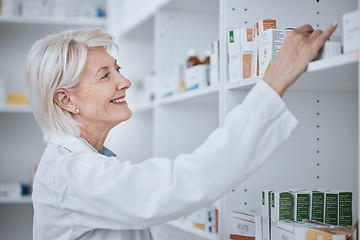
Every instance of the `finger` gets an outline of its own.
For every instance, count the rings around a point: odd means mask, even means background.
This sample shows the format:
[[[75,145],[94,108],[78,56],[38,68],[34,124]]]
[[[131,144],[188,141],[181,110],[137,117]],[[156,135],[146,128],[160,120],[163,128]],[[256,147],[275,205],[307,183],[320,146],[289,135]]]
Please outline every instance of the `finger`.
[[[310,34],[309,39],[311,42],[319,38],[320,35],[324,33],[323,32],[322,30],[316,30]]]
[[[315,41],[314,44],[315,50],[319,50],[325,43],[334,32],[336,29],[338,24],[334,23],[327,28],[327,30],[320,35],[318,37]]]

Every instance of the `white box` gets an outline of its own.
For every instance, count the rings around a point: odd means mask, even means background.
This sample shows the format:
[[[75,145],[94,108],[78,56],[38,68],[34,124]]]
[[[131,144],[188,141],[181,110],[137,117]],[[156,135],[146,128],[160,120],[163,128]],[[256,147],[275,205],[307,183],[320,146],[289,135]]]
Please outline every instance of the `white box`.
[[[253,71],[256,73],[256,77],[260,75],[260,60],[261,48],[262,36],[265,31],[269,29],[276,29],[276,20],[274,19],[266,19],[258,22],[254,25],[254,44],[256,45],[256,49],[254,54],[256,54],[256,65],[254,65],[254,67],[256,66],[256,71]]]
[[[230,239],[238,239],[242,237],[247,237],[247,239],[250,238],[256,240],[262,240],[262,218],[260,213],[254,212],[233,212],[232,214]]]
[[[281,221],[277,221],[277,235],[279,240],[306,240],[307,238],[307,231],[308,227],[304,224],[300,222],[291,221],[283,220],[279,220]]]
[[[346,53],[359,50],[360,48],[360,11],[354,11],[343,15],[343,35],[344,53]]]
[[[200,88],[202,88],[208,85],[208,78],[207,80],[208,74],[208,65],[198,65],[188,68],[186,68],[184,72],[184,78],[186,90],[190,90]]]
[[[251,28],[241,28],[240,31],[240,79],[244,79],[252,77],[252,65],[253,45],[253,29]]]
[[[280,51],[284,39],[283,36],[283,31],[274,29],[269,29],[265,31],[264,32],[262,36],[260,51],[260,61],[259,72],[260,76],[266,75],[265,74],[270,67]]]
[[[340,36],[332,35],[320,50],[316,58],[317,59],[323,59],[335,56],[341,54],[341,38]]]
[[[262,224],[263,240],[268,240],[270,239],[271,223],[271,209],[270,211],[271,203],[271,190],[263,190],[262,193]]]
[[[210,64],[210,72],[209,81],[209,85],[213,86],[219,84],[219,41],[211,42]]]
[[[242,79],[241,78],[241,73],[240,68],[241,64],[240,59],[240,32],[239,28],[234,30],[228,32],[228,63],[229,69],[228,67],[229,75],[229,80],[230,82],[238,80]]]

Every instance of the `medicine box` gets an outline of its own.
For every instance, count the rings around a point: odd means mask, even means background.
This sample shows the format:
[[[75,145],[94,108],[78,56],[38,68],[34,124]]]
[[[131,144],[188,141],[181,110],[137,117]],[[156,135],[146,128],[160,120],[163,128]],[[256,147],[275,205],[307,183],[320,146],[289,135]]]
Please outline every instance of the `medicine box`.
[[[288,220],[279,220],[281,221],[277,221],[277,233],[278,239],[293,240],[306,240],[307,236],[307,229],[308,229],[307,225],[301,222],[290,221]]]
[[[271,208],[270,210],[271,204],[271,193],[272,191],[267,190],[263,190],[262,193],[262,206],[261,210],[262,214],[262,224],[263,240],[268,240],[270,239],[271,221]]]
[[[328,228],[320,228],[312,229],[314,228],[309,228],[307,232],[307,240],[318,240],[322,239],[327,240],[325,239],[338,240],[346,240],[346,235],[342,234],[339,234],[335,232],[333,232]]]
[[[240,51],[240,29],[236,29],[228,32],[228,39],[227,37],[228,45],[228,66],[229,80],[230,82],[238,80],[240,80],[241,73],[240,66],[241,66],[240,57],[241,52]]]
[[[209,85],[213,86],[219,84],[219,41],[215,41],[211,43],[210,63],[210,72],[209,81]]]
[[[260,67],[259,65],[260,76],[265,75],[265,74],[270,67],[280,51],[284,39],[282,30],[270,29],[266,30],[262,35],[260,50]]]
[[[356,10],[358,11],[353,11],[343,15],[343,45],[344,53],[346,53],[354,51],[358,51],[360,48],[360,41],[359,43],[360,35],[360,11]]]
[[[186,68],[184,72],[184,76],[185,86],[186,90],[190,90],[204,87],[208,85],[208,65],[198,65],[188,68]]]
[[[256,45],[256,49],[254,54],[256,54],[256,76],[259,76],[260,74],[260,62],[261,48],[262,36],[265,31],[269,29],[276,29],[276,20],[274,19],[267,19],[257,22],[254,26],[254,44]]]
[[[305,219],[310,219],[310,191],[302,190],[298,190],[300,191],[294,191],[293,194],[293,212],[294,220],[299,221],[301,221]]]
[[[279,220],[292,220],[293,218],[293,208],[292,210],[293,202],[293,197],[291,192],[281,191],[275,191],[271,192],[271,226],[270,239],[275,240],[279,239],[276,235],[276,222]]]
[[[262,218],[260,213],[254,212],[236,212],[236,211],[232,213],[231,226],[231,230],[230,239],[238,240],[239,239],[245,239],[262,240]]]
[[[310,219],[314,221],[323,222],[324,222],[324,212],[325,196],[324,192],[315,190],[311,192],[310,197],[310,201],[311,205],[310,210]]]
[[[253,45],[253,29],[251,28],[241,28],[240,31],[240,79],[244,79],[252,77],[252,65]]]
[[[328,190],[326,191],[324,191],[325,202],[324,207],[324,223],[333,225],[337,225],[338,223],[338,205],[339,195],[337,192]]]

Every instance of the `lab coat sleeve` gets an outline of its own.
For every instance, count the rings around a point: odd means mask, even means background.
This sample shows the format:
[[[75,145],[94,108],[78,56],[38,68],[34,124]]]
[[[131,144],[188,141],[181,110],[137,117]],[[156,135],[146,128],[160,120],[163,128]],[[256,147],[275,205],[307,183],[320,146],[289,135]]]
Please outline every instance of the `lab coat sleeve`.
[[[214,130],[204,143],[192,153],[179,155],[175,159],[161,158],[152,158],[137,164],[133,164],[128,161],[122,162],[112,157],[104,161],[79,155],[64,160],[55,182],[55,186],[58,196],[58,204],[64,212],[68,211],[72,222],[76,225],[84,228],[128,229],[138,229],[150,227],[182,216],[208,205],[224,195],[247,178],[267,160],[284,142],[290,135],[297,125],[297,121],[289,111],[280,97],[268,84],[261,80],[250,92],[241,105],[234,108],[226,118],[224,126]]]

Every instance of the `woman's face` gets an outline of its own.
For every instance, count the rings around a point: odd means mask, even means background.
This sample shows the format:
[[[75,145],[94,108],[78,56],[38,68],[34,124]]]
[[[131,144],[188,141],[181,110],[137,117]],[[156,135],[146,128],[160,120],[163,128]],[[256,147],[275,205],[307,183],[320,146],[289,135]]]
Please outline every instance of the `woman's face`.
[[[78,85],[74,90],[72,94],[73,102],[80,111],[73,117],[85,128],[91,124],[91,129],[95,128],[99,130],[109,130],[121,122],[127,120],[131,117],[132,113],[125,100],[126,91],[131,85],[130,81],[123,76],[120,72],[120,68],[113,57],[109,55],[105,48],[101,47],[96,47],[96,48],[89,50],[84,68],[80,76],[80,81]]]

